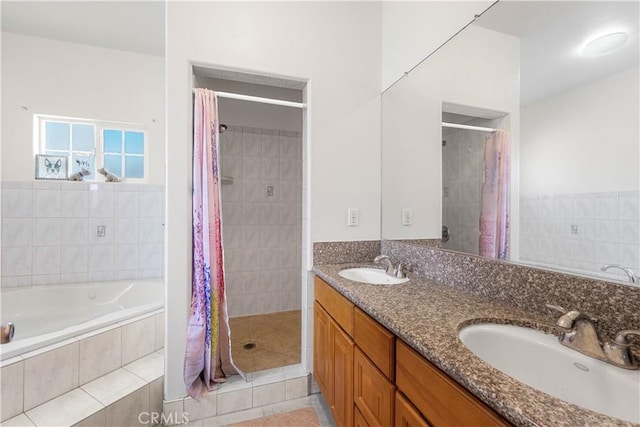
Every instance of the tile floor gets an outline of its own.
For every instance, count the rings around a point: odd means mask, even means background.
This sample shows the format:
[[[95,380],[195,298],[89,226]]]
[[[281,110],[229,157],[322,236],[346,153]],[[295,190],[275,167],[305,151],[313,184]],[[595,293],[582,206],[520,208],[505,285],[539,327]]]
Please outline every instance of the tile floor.
[[[290,311],[242,317],[231,318],[230,323],[233,360],[238,368],[248,373],[297,364],[300,364],[301,344],[301,310]],[[255,344],[253,348],[244,348],[248,344]]]
[[[336,425],[324,398],[318,393],[306,397],[225,415],[186,423],[184,427],[217,427],[221,426],[240,427],[335,427]]]
[[[320,422],[312,406],[288,412],[239,423],[231,424],[230,427],[313,427],[320,427]]]

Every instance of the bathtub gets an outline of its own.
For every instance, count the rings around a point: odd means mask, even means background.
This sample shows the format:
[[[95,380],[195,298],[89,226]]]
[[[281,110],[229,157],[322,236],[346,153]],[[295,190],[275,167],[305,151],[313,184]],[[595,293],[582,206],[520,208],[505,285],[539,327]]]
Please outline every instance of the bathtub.
[[[135,281],[115,281],[86,284],[38,286],[24,289],[3,289],[0,307],[2,324],[12,322],[15,327],[15,335],[11,342],[0,345],[0,361],[71,338],[163,308],[164,304],[164,288],[162,279]]]

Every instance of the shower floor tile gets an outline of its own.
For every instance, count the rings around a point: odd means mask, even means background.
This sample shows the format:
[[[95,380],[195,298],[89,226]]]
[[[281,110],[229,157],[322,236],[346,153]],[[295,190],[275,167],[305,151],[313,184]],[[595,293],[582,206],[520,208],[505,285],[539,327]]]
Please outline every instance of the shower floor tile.
[[[253,372],[296,364],[300,364],[301,342],[301,310],[290,311],[234,318],[229,319],[230,324],[233,359],[238,368],[246,372]]]

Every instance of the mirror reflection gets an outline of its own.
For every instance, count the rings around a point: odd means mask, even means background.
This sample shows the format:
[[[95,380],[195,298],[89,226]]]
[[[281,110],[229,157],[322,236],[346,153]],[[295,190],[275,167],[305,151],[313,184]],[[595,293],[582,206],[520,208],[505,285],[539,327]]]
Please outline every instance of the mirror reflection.
[[[483,246],[481,237],[482,187],[489,175],[484,159],[492,131],[443,127],[444,122],[506,131],[510,151],[508,219],[508,252],[503,259],[577,274],[631,282],[640,269],[639,83],[638,2],[499,2],[382,95],[382,237],[388,239],[441,239],[445,229],[450,239],[441,243],[444,248],[478,255]],[[406,211],[411,212],[411,225],[403,221]],[[498,253],[482,255],[501,258]],[[393,191],[402,187],[409,192]]]

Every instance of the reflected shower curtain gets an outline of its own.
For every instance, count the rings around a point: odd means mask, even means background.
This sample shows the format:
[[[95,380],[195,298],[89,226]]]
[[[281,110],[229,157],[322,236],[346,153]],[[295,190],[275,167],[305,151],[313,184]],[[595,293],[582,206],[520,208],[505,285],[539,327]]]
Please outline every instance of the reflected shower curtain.
[[[193,207],[193,257],[192,298],[185,355],[184,379],[190,396],[197,399],[210,389],[213,383],[225,381],[226,376],[237,372],[231,361],[230,340],[225,294],[221,227],[220,186],[218,163],[219,139],[218,127],[217,98],[214,92],[204,89],[196,89],[194,99]]]
[[[480,255],[498,259],[507,259],[509,251],[509,193],[510,171],[510,144],[505,130],[498,130],[488,136],[485,144],[484,179],[482,189],[480,225]]]

